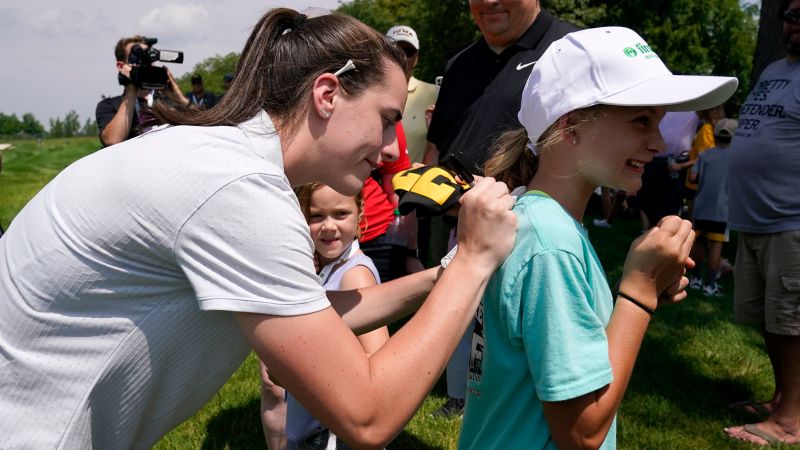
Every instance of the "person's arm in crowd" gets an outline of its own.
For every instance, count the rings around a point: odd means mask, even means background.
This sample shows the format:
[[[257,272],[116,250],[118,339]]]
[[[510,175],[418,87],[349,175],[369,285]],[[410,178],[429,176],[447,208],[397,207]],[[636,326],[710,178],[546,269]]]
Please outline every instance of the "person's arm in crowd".
[[[178,84],[174,78],[170,70],[165,67],[168,77],[168,81],[169,85],[164,91],[167,97],[171,99],[174,103],[181,106],[185,106],[190,103],[187,97],[182,93]]]
[[[697,159],[693,159],[680,163],[673,163],[669,165],[668,169],[675,172],[680,171],[686,168],[692,167],[695,163]]]
[[[458,342],[471,321],[490,276],[511,250],[516,233],[516,218],[510,210],[514,203],[505,186],[490,179],[482,179],[461,198],[459,251],[414,316],[374,354],[368,358],[346,323],[359,330],[385,324],[402,312],[413,309],[418,297],[433,285],[436,271],[424,271],[394,282],[344,293],[350,302],[343,309],[338,297],[332,295],[335,307],[309,314],[288,317],[242,313],[235,314],[244,332],[257,353],[286,388],[316,417],[346,442],[358,448],[382,448],[395,437],[413,415],[442,372]],[[344,321],[340,320],[337,310],[343,313]]]
[[[122,142],[127,139],[133,125],[133,117],[136,105],[138,88],[131,84],[125,85],[122,101],[113,118],[100,132],[100,140],[106,146],[113,145]]]
[[[700,174],[701,166],[699,158],[698,159],[698,163],[693,166],[689,173],[688,172],[689,181],[693,183],[698,183]]]
[[[429,141],[426,141],[426,146],[423,158],[423,164],[429,166],[434,166],[439,164],[439,151],[436,145]]]
[[[629,300],[622,297],[617,297],[616,305],[606,331],[608,339],[608,351],[614,379],[609,385],[595,391],[567,401],[544,403],[544,411],[555,445],[560,449],[599,448],[605,439],[627,388],[640,347],[651,318],[649,313]],[[654,311],[663,298],[666,302],[679,301],[686,297],[685,288],[688,282],[683,276],[694,237],[690,222],[681,220],[676,216],[668,216],[633,243],[625,264],[619,290],[638,300]]]

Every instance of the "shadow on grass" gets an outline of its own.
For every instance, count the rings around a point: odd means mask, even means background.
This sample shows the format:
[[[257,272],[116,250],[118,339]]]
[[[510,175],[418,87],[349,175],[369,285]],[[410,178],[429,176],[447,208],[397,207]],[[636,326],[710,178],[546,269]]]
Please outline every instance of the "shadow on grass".
[[[387,446],[387,449],[392,450],[405,450],[409,449],[418,450],[441,450],[440,447],[436,447],[422,441],[413,435],[404,430],[398,437]]]
[[[260,421],[260,399],[254,399],[244,405],[223,410],[214,416],[207,424],[206,436],[200,448],[204,450],[235,449],[266,449],[265,442]],[[387,448],[394,450],[412,449],[417,450],[440,450],[439,447],[432,446],[422,441],[412,434],[404,430]]]
[[[748,384],[743,380],[712,376],[698,364],[696,354],[686,356],[681,354],[681,339],[687,339],[689,334],[700,328],[716,328],[726,325],[727,320],[719,319],[717,313],[698,313],[694,310],[692,314],[677,314],[670,318],[665,314],[658,319],[674,323],[661,325],[658,330],[652,330],[644,341],[626,397],[639,395],[646,396],[656,396],[665,400],[671,408],[682,412],[684,416],[702,421],[731,418],[726,405],[734,401],[750,398],[753,394]],[[754,352],[764,352],[757,338],[745,342],[742,348]],[[723,347],[724,341],[717,344]]]
[[[237,407],[225,409],[214,416],[207,424],[206,435],[200,448],[204,450],[231,449],[265,449],[266,445],[260,420],[260,398],[255,398],[246,404]]]
[[[630,384],[623,401],[619,419],[621,441],[627,449],[681,449],[685,448],[710,449],[748,449],[753,447],[748,444],[735,442],[724,434],[723,427],[759,421],[752,416],[730,411],[726,406],[735,401],[754,398],[753,385],[757,384],[756,377],[732,376],[728,373],[714,373],[714,359],[725,358],[724,353],[710,356],[708,361],[697,363],[698,355],[704,353],[693,351],[683,354],[681,348],[682,340],[692,339],[690,334],[702,328],[718,329],[729,325],[727,317],[720,319],[717,311],[700,314],[693,307],[691,313],[660,314],[658,320],[666,322],[655,330],[651,329],[642,346]],[[759,339],[746,339],[737,345],[736,351],[754,354],[764,353]],[[710,354],[717,349],[703,345]],[[725,346],[727,342],[718,342],[714,346]],[[676,309],[687,306],[679,304]]]

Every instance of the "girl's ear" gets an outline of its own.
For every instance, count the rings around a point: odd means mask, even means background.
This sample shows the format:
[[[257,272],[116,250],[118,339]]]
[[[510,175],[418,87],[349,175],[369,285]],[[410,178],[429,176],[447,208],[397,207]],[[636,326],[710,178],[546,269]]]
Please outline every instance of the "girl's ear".
[[[334,98],[338,95],[340,85],[337,77],[330,73],[324,73],[315,80],[312,90],[312,106],[317,116],[324,120],[329,119],[334,111]]]
[[[574,145],[578,145],[578,135],[575,131],[576,127],[574,118],[573,118],[571,113],[567,113],[562,116],[558,119],[558,130],[562,133],[561,135],[563,140]]]
[[[563,137],[565,141],[571,143],[574,147],[578,142],[577,127],[571,113],[563,115],[559,120],[559,129],[564,131]]]

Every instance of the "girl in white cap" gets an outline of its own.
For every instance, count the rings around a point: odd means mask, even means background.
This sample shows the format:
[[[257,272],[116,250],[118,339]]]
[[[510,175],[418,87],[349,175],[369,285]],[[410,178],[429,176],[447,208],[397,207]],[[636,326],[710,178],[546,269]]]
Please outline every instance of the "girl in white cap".
[[[491,279],[475,321],[466,410],[458,448],[467,449],[504,448],[616,448],[615,418],[645,332],[659,304],[683,300],[688,280],[683,276],[694,237],[690,223],[671,215],[633,242],[618,286],[613,293],[581,220],[593,191],[598,185],[631,192],[639,190],[644,165],[665,146],[657,126],[666,111],[705,109],[724,102],[736,89],[735,78],[673,76],[641,36],[626,28],[612,27],[575,31],[552,44],[535,66],[524,89],[518,116],[524,128],[506,133],[500,140],[484,172],[512,186],[525,186],[514,208],[520,227],[514,250]]]

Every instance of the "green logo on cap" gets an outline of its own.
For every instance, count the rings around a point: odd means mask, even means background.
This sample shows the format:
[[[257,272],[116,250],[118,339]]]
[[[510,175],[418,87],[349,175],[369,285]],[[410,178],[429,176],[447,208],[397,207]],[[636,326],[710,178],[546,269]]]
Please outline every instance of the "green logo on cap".
[[[625,55],[632,58],[633,57],[637,56],[637,52],[634,48],[628,47],[626,47],[623,51]]]

